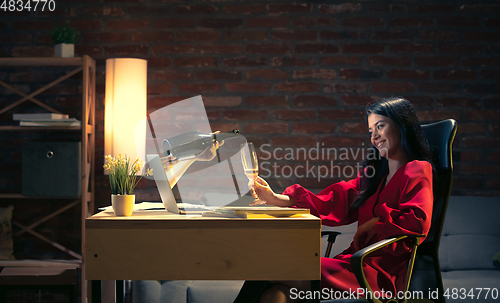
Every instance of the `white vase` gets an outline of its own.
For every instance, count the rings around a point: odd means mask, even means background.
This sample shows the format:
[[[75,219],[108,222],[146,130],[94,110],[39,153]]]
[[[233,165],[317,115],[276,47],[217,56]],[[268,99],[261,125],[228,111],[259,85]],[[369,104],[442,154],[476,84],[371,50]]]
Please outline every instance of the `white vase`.
[[[55,47],[55,57],[74,57],[74,44],[70,44],[62,43],[60,44],[56,44]]]
[[[135,195],[114,195],[114,193],[111,197],[112,207],[116,216],[131,216],[132,214],[135,202]]]

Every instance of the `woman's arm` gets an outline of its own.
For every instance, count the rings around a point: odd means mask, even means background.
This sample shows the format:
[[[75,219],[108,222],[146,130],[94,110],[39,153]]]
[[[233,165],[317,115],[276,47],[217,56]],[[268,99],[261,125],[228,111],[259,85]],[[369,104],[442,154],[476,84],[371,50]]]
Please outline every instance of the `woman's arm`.
[[[384,201],[381,205],[378,212],[379,220],[374,227],[376,232],[380,239],[401,235],[427,234],[431,223],[433,202],[432,181],[432,166],[428,162],[422,161],[413,161],[408,163],[404,171],[404,175],[399,178],[402,186],[398,201]]]
[[[354,179],[346,182],[344,181],[338,182],[331,185],[316,194],[297,184],[287,187],[283,193],[295,201],[295,207],[302,208],[306,208],[310,209],[310,213],[322,219],[322,225],[335,226],[350,224],[358,219],[358,210],[350,212],[349,208],[358,196],[359,188],[359,178]]]
[[[252,194],[270,205],[285,207],[289,207],[293,206],[301,208],[309,208],[312,214],[322,219],[323,225],[335,226],[348,224],[357,220],[357,212],[349,213],[349,207],[358,195],[358,180],[357,178],[348,182],[341,182],[333,184],[316,195],[297,184],[291,186],[286,189],[283,194],[278,194],[274,193],[266,181],[258,176],[252,190]]]

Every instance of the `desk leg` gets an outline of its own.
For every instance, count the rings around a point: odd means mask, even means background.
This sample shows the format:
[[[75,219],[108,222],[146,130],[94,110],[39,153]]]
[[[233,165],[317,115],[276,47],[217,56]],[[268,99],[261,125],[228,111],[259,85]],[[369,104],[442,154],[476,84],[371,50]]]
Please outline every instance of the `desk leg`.
[[[124,280],[116,280],[116,303],[124,303]]]
[[[101,303],[101,280],[92,280],[91,283],[91,302],[94,303]]]
[[[101,286],[102,284],[102,303],[115,303],[116,301],[116,284],[115,280],[103,280]]]
[[[124,303],[124,280],[119,280],[115,281],[107,280],[103,281],[99,280],[92,280],[91,284],[92,294],[92,303],[108,303],[113,302],[120,303]]]
[[[321,291],[320,280],[312,280],[311,283],[311,289],[315,294],[315,291],[319,291],[321,294]],[[318,298],[312,300],[312,303],[320,303],[320,299]]]

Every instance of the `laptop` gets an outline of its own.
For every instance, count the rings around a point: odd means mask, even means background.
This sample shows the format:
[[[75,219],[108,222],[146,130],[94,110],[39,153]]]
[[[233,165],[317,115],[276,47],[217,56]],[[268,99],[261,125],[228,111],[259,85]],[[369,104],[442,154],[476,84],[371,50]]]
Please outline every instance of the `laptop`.
[[[148,154],[146,157],[150,167],[153,171],[153,176],[160,194],[161,199],[166,210],[173,213],[177,214],[179,213],[179,209],[172,191],[160,158],[158,154]]]
[[[169,183],[167,175],[163,166],[160,158],[158,154],[147,154],[146,157],[150,167],[153,169],[153,176],[160,195],[162,201],[164,206],[167,211],[176,214],[201,214],[204,212],[212,210],[212,208],[202,205],[187,203],[178,203],[182,205],[181,209],[176,201]]]

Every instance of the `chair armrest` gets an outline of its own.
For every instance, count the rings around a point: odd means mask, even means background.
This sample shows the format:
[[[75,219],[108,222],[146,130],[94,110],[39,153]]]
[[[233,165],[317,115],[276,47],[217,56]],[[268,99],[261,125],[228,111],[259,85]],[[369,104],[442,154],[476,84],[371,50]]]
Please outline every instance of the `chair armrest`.
[[[362,249],[358,251],[351,256],[350,263],[357,280],[361,288],[367,290],[368,292],[372,292],[364,273],[362,264],[364,257],[388,245],[401,240],[408,238],[412,238],[414,242],[414,246],[418,246],[418,239],[426,235],[421,234],[419,235],[406,235],[395,237],[388,238],[380,241]],[[371,303],[382,303],[381,301],[373,298],[366,298]]]
[[[327,236],[328,234],[328,242],[335,243],[336,237],[341,234],[341,232],[333,231],[322,231],[321,233],[321,237]]]

